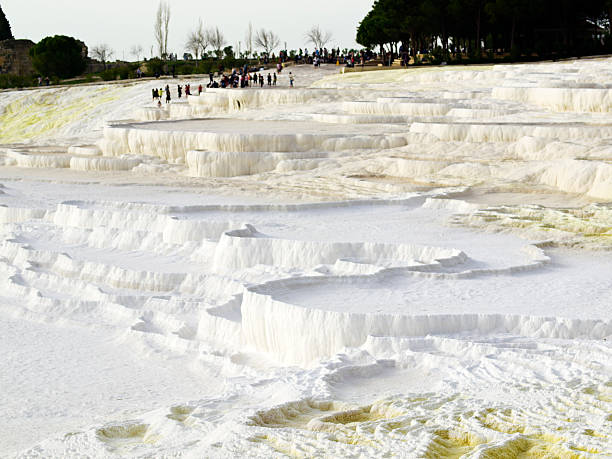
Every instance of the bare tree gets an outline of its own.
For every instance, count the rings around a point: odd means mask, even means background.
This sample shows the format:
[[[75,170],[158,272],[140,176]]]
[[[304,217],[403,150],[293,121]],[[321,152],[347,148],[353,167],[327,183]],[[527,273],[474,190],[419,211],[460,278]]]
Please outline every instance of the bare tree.
[[[93,57],[104,64],[104,68],[106,71],[106,62],[110,59],[114,52],[107,44],[99,44],[101,45],[94,46],[91,51]]]
[[[324,48],[332,39],[332,33],[328,31],[321,30],[320,26],[316,25],[307,31],[305,35],[308,41],[313,43],[315,47],[320,50]]]
[[[206,49],[209,46],[208,35],[204,29],[203,23],[200,17],[197,28],[189,34],[185,45],[188,51],[192,52],[195,56],[196,62],[198,59],[198,57],[203,57]]]
[[[199,57],[200,47],[198,42],[198,38],[196,32],[190,32],[187,37],[187,40],[185,44],[185,48],[186,48],[188,52],[195,56],[196,61],[196,63]]]
[[[158,7],[154,29],[155,40],[157,44],[160,57],[165,58],[168,54],[168,44],[169,24],[171,16],[170,6],[165,0],[161,0]]]
[[[135,45],[131,47],[130,52],[131,55],[136,58],[137,62],[140,62],[140,57],[144,54],[144,50],[142,46],[140,45]]]
[[[205,35],[207,39],[208,44],[212,47],[219,58],[221,57],[222,51],[221,51],[226,42],[225,38],[223,34],[218,27],[214,27],[216,28],[211,28],[207,29]]]
[[[262,28],[256,32],[254,41],[256,45],[263,49],[268,56],[279,46],[280,42],[280,38],[273,32]]]
[[[249,24],[245,37],[245,45],[248,58],[252,55],[253,48],[254,36],[253,27],[251,22],[249,22]]]

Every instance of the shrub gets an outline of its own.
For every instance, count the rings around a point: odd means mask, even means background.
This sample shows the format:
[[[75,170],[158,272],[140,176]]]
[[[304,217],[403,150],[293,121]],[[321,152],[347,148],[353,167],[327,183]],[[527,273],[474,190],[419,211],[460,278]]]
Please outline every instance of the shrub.
[[[37,84],[34,78],[30,77],[23,77],[15,75],[7,74],[2,74],[0,77],[0,89],[20,88],[34,86]]]
[[[131,71],[130,67],[125,66],[127,67],[121,67],[117,69],[118,71],[118,73],[121,79],[129,79],[131,76]]]
[[[213,68],[213,65],[211,61],[206,61],[202,63],[199,68],[199,72],[203,74],[207,74],[210,73]]]
[[[116,74],[115,69],[108,69],[104,71],[100,73],[100,75],[103,81],[112,81],[117,79],[117,75]]]
[[[154,75],[159,74],[159,75],[163,74],[165,69],[165,65],[163,61],[161,59],[157,58],[153,58],[149,60],[146,63],[148,71],[147,74]]]

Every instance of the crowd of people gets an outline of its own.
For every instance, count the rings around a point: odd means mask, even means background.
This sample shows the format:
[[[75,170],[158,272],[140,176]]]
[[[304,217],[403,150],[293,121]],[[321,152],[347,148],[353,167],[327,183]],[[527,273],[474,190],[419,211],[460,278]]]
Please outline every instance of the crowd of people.
[[[297,64],[307,64],[319,67],[323,64],[345,65],[351,67],[362,65],[368,60],[374,57],[370,51],[352,52],[342,53],[339,48],[330,50],[324,49],[316,49],[311,53],[306,49],[301,49],[290,57],[283,50],[276,59],[275,71],[267,71],[262,68],[255,70],[249,69],[247,65],[239,69],[235,69],[230,73],[222,73],[218,75],[210,73],[206,88],[255,88],[274,87],[278,85],[280,75],[283,71],[285,62],[292,60]],[[172,99],[169,84],[166,87],[152,90],[153,101],[160,106],[165,96],[165,103],[170,103]],[[187,96],[191,95],[191,84],[179,85],[177,87],[177,99],[182,99],[183,95]],[[295,84],[295,75],[289,71],[288,79],[289,87],[293,88]],[[203,85],[199,84],[197,91],[199,96],[204,90]],[[266,56],[265,63],[269,64],[269,60]]]
[[[323,64],[344,65],[351,67],[364,64],[375,56],[371,51],[363,50],[359,52],[349,51],[341,52],[340,48],[328,50],[327,48],[317,49],[310,53],[308,49],[300,49],[296,52],[292,51],[290,57],[285,51],[281,51],[277,57],[273,54],[271,60],[268,56],[264,56],[264,64],[268,65],[276,61],[275,71],[267,71],[262,68],[255,70],[249,69],[247,65],[239,69],[234,69],[231,73],[209,74],[209,81],[205,88],[254,88],[275,87],[279,84],[279,76],[283,71],[285,62],[292,61],[296,64],[307,64],[319,67]],[[168,84],[165,88],[153,89],[152,100],[160,105],[165,96],[166,103],[170,103],[172,98]],[[177,93],[178,99],[192,94],[190,84],[183,85],[177,85]],[[295,75],[289,71],[288,79],[289,87],[293,88],[295,84]],[[198,88],[198,95],[202,93],[204,89],[201,83]]]
[[[167,104],[171,102],[172,98],[169,84],[164,87],[166,88],[152,88],[152,96],[153,102],[157,101],[160,106],[165,95],[165,100]],[[177,87],[177,91],[178,99],[182,99],[183,95],[188,96],[192,95],[191,90],[191,84],[180,85],[180,83]],[[203,91],[204,89],[202,84],[199,84],[197,90],[199,96]]]
[[[296,65],[301,64],[310,64],[318,67],[322,64],[346,65],[348,67],[353,67],[358,64],[362,65],[367,61],[375,57],[371,51],[367,50],[363,50],[359,52],[349,51],[341,52],[340,48],[329,50],[327,48],[319,49],[315,49],[313,52],[309,53],[308,49],[301,50],[301,48],[294,54],[292,59]]]
[[[278,82],[278,75],[277,71],[265,73],[263,70],[251,72],[234,71],[230,74],[222,74],[218,82],[212,77],[207,87],[212,88],[239,88],[258,87],[262,88],[266,86],[271,87],[277,86]],[[292,75],[290,71],[290,79]]]
[[[263,88],[266,84],[270,87],[277,86],[280,74],[282,73],[284,67],[280,59],[276,66],[276,70],[267,72],[262,68],[258,70],[250,70],[247,65],[237,70],[235,69],[229,74],[220,74],[219,81],[215,81],[213,73],[209,74],[209,80],[208,88],[239,88],[258,87]],[[292,76],[290,71],[290,81]]]
[[[205,88],[255,88],[274,87],[278,86],[279,76],[283,69],[283,64],[279,61],[275,71],[270,71],[266,72],[263,68],[255,71],[250,71],[247,66],[238,70],[234,69],[230,74],[220,74],[216,80],[214,73],[209,73],[209,82]],[[170,86],[166,84],[165,88],[156,88],[152,89],[152,99],[160,108],[164,99],[166,104],[171,103],[172,99]],[[176,91],[178,99],[192,95],[191,84],[182,85],[178,83]],[[295,83],[295,77],[293,73],[289,72],[288,77],[289,87],[294,87]],[[198,97],[204,90],[203,84],[198,84],[197,91]]]

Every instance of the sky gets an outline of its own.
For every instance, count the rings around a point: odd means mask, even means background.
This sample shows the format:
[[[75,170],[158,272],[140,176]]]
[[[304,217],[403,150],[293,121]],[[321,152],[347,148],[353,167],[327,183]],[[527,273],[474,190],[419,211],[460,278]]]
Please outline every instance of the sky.
[[[355,40],[357,26],[370,9],[375,0],[168,0],[172,12],[169,36],[169,51],[182,55],[188,33],[195,28],[201,16],[205,26],[218,26],[225,36],[228,43],[237,50],[240,42],[244,50],[244,38],[250,21],[256,29],[265,28],[273,31],[281,38],[281,47],[286,41],[287,49],[312,48],[312,44],[307,43],[304,35],[314,24],[334,34],[330,46],[345,48],[357,47]],[[158,0],[0,0],[0,4],[11,25],[15,38],[26,38],[36,42],[49,35],[68,35],[84,41],[89,48],[101,44],[108,44],[114,51],[114,59],[133,59],[129,50],[136,45],[141,45],[145,50],[145,57],[149,57],[154,43],[153,30]]]

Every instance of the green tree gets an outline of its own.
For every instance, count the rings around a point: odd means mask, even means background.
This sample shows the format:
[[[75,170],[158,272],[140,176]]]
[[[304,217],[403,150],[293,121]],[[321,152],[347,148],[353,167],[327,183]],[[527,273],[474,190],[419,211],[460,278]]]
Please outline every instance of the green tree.
[[[10,25],[0,5],[0,41],[4,40],[13,39],[13,35],[11,31]]]
[[[604,0],[603,5],[603,16],[607,22],[608,24],[608,33],[612,35],[612,0]]]
[[[404,14],[397,14],[397,6],[403,2],[400,0],[377,0],[374,4],[373,8],[359,25],[357,35],[357,42],[368,48],[379,46],[382,55],[384,45],[387,44],[391,45],[398,42],[402,33],[401,26],[403,19],[407,16]]]
[[[531,56],[535,50],[540,57],[570,56],[588,53],[594,54],[612,51],[612,0],[376,0],[372,8],[359,25],[356,38],[358,43],[368,48],[379,46],[381,55],[385,47],[390,50],[396,50],[400,42],[414,54],[419,50],[438,55],[439,59],[446,58],[449,46],[454,54],[459,50],[467,50],[474,61],[481,59],[483,40],[488,50],[487,57],[493,58],[492,50],[499,50],[517,58],[521,56]]]
[[[222,65],[227,68],[230,68],[234,66],[235,60],[235,54],[232,46],[226,46],[223,50],[223,54],[224,56],[222,61]]]
[[[232,60],[235,58],[235,54],[233,48],[233,46],[227,46],[223,49],[223,53],[226,59],[227,58]]]
[[[520,21],[530,17],[531,0],[495,0],[486,6],[487,11],[493,23],[503,28],[509,28],[510,32],[510,39],[509,46],[512,51],[516,45],[515,40],[517,33],[517,28],[520,28]]]
[[[57,36],[47,37],[31,48],[30,53],[33,65],[36,71],[43,75],[59,77],[60,78],[69,78],[82,74],[86,67],[86,61],[83,55],[83,49],[82,44],[72,37],[55,35]]]
[[[358,28],[356,41],[363,46],[367,48],[372,48],[379,45],[382,53],[382,48],[384,44],[389,42],[391,40],[385,31],[385,24],[386,18],[380,14],[374,9],[362,20]]]
[[[420,11],[423,17],[424,25],[426,32],[430,35],[437,36],[441,39],[442,47],[445,51],[448,46],[448,14],[449,0],[425,0],[420,3]]]

